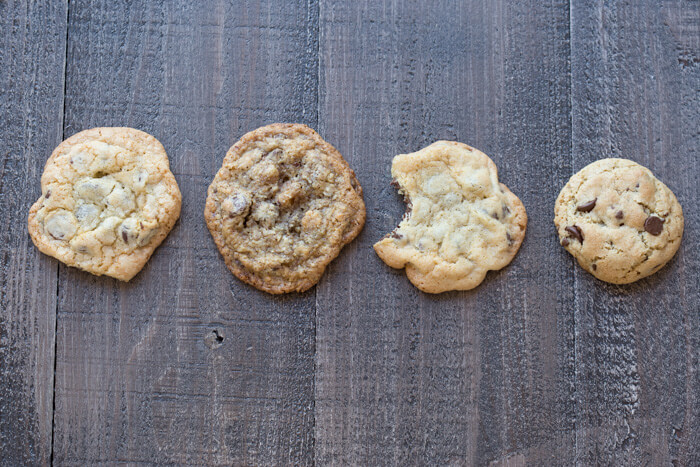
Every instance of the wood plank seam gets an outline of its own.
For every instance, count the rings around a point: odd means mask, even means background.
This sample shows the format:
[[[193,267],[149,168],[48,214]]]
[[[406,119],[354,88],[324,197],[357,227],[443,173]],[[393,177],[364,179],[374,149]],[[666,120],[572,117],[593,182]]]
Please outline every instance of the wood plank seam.
[[[572,332],[573,345],[574,371],[572,384],[573,386],[573,419],[574,453],[573,458],[577,463],[579,450],[578,423],[577,417],[578,413],[578,367],[577,338],[576,333],[580,311],[578,288],[578,268],[574,268],[574,275],[573,299],[574,303],[573,324],[573,334]],[[569,74],[568,79],[569,83],[569,127],[570,149],[569,158],[573,176],[574,162],[574,119],[573,110],[574,106],[573,89],[573,69],[572,58],[573,54],[572,33],[572,17],[573,9],[572,0],[568,0],[568,36],[569,54],[568,58]]]
[[[55,426],[56,398],[57,360],[58,330],[59,293],[60,289],[60,262],[56,263],[56,295],[54,333],[53,375],[52,401],[51,422],[50,458],[50,465],[54,465],[54,448]],[[65,124],[66,118],[66,97],[67,75],[68,51],[70,11],[70,0],[66,0],[66,5],[64,47],[63,82],[63,95],[61,113],[61,139],[66,140],[66,129]]]
[[[320,97],[321,69],[320,65],[321,43],[321,29],[320,25],[321,13],[321,0],[308,0],[307,9],[309,13],[312,11],[311,4],[315,3],[315,18],[309,18],[307,25],[315,25],[307,30],[307,41],[315,42],[315,64],[316,68],[315,79],[315,121],[313,127],[315,131],[319,131],[319,117],[321,112]],[[313,338],[312,354],[313,368],[312,386],[311,393],[311,411],[313,415],[310,437],[311,442],[310,451],[312,465],[316,465],[316,428],[317,424],[316,405],[316,400],[315,396],[316,392],[317,364],[317,340],[318,318],[318,283],[314,288],[314,315]],[[327,270],[324,274],[328,274]]]

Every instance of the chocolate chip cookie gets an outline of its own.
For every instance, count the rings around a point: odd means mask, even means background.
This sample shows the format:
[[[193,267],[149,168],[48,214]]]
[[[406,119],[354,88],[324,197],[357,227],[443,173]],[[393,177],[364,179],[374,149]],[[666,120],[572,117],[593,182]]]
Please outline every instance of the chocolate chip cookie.
[[[34,243],[40,251],[65,263],[97,275],[107,275],[127,282],[141,270],[156,248],[169,233],[179,216],[181,204],[181,195],[174,177],[169,168],[168,158],[162,144],[150,134],[131,128],[96,128],[83,131],[67,139],[58,146],[47,161],[41,181],[42,195],[30,210],[28,222],[29,232]]]
[[[523,204],[506,186],[499,182],[497,168],[491,159],[483,153],[464,144],[450,141],[439,141],[415,153],[397,155],[393,160],[391,172],[394,182],[407,203],[407,211],[404,218],[396,229],[374,245],[375,251],[386,264],[394,268],[405,268],[409,280],[423,292],[436,293],[452,290],[467,290],[478,286],[484,279],[487,271],[501,269],[513,259],[525,236],[527,217]]]
[[[630,283],[655,273],[673,257],[680,245],[684,224],[682,209],[673,192],[646,168],[630,160],[613,158],[599,160],[585,167],[571,178],[561,191],[556,202],[554,219],[561,245],[576,258],[581,266],[600,280],[617,284]]]
[[[307,126],[299,124],[271,124],[248,133],[230,148],[208,191],[205,212],[207,225],[229,269],[240,279],[264,291],[275,294],[305,291],[318,282],[326,267],[339,253],[341,249],[359,234],[365,222],[365,208],[361,187],[355,175],[338,151]]]

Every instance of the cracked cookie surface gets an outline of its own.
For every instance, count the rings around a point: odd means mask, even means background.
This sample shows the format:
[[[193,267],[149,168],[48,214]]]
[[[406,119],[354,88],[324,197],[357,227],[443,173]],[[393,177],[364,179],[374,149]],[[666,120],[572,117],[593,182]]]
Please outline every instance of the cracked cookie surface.
[[[174,177],[169,168],[169,162],[164,148],[156,138],[144,132],[130,128],[95,128],[80,132],[61,143],[47,161],[41,180],[42,195],[30,209],[28,225],[32,240],[39,250],[70,266],[77,267],[96,275],[107,275],[127,282],[141,270],[156,248],[172,229],[180,213],[181,195]]]
[[[491,159],[483,153],[464,144],[450,141],[439,141],[415,153],[397,155],[392,162],[392,177],[408,205],[404,218],[396,229],[374,245],[375,251],[386,264],[394,268],[405,268],[409,280],[423,292],[438,293],[450,290],[468,290],[480,285],[488,270],[498,270],[508,265],[517,252],[525,236],[527,217],[523,204],[506,186],[499,182],[497,168]]]
[[[562,245],[574,256],[582,267],[600,280],[617,284],[630,283],[654,273],[660,269],[674,256],[680,245],[684,224],[682,209],[676,197],[671,190],[654,176],[650,170],[630,160],[612,158],[599,160],[585,167],[571,178],[561,191],[556,201],[554,222]]]
[[[355,175],[338,151],[309,127],[299,124],[271,124],[248,133],[230,148],[208,191],[205,212],[206,222],[217,246],[230,270],[241,280],[269,293],[303,292],[318,282],[326,267],[339,253],[341,249],[359,234],[365,222],[365,209],[361,187]]]

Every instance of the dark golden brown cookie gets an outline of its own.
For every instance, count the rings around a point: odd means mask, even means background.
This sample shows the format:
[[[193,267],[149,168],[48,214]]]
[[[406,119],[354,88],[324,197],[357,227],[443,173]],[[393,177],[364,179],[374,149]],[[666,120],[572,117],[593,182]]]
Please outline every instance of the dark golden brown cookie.
[[[207,225],[229,269],[240,279],[264,291],[274,294],[305,291],[318,282],[326,267],[339,253],[342,247],[354,239],[362,229],[365,219],[365,208],[360,185],[355,175],[338,151],[307,126],[299,124],[271,124],[248,133],[230,148],[208,191],[205,212]]]

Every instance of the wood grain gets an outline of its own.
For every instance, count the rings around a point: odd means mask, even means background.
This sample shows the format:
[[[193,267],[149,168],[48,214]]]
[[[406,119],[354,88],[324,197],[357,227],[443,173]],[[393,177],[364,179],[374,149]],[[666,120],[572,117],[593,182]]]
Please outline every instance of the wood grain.
[[[360,1],[296,0],[111,2],[79,0],[48,2],[0,1],[0,142],[0,327],[0,465],[182,464],[186,465],[700,465],[700,293],[699,228],[700,1],[692,0],[623,2],[549,1]],[[338,148],[356,172],[364,189],[368,216],[364,231],[330,266],[318,286],[303,295],[269,296],[241,283],[228,272],[206,228],[202,214],[207,187],[229,147],[248,130],[277,121],[307,123]],[[165,146],[183,195],[182,217],[172,233],[131,284],[90,276],[38,253],[24,228],[29,207],[39,195],[39,180],[45,159],[60,140],[86,128],[126,124],[154,134]],[[426,295],[413,288],[402,271],[389,269],[373,252],[372,244],[395,227],[405,207],[389,183],[392,156],[424,147],[437,139],[455,139],[482,149],[498,164],[501,180],[523,200],[529,216],[527,237],[515,260],[473,291]],[[558,244],[552,222],[555,197],[570,176],[592,160],[613,156],[629,157],[648,167],[675,192],[684,208],[686,233],[676,258],[660,272],[631,286],[607,285],[586,274]]]
[[[128,285],[61,266],[59,288],[56,387],[55,459],[60,465],[127,462],[232,465],[311,464],[313,452],[314,293],[275,298],[246,286],[229,274],[203,222],[205,192],[227,149],[245,132],[275,121],[300,121],[316,126],[316,7],[302,2],[251,2],[232,7],[228,2],[135,2],[129,7],[113,2],[71,1],[70,8],[66,100],[66,135],[94,126],[129,125],[151,133],[164,144],[183,195],[183,209],[179,224],[137,277]]]
[[[700,102],[700,3],[687,1],[673,2],[598,3],[573,1],[571,18],[573,130],[572,167],[574,171],[601,157],[628,157],[649,168],[674,191],[684,209],[686,233],[677,256],[661,272],[626,287],[601,283],[575,266],[573,259],[567,261],[576,274],[576,376],[577,462],[588,465],[700,465],[700,377],[698,373],[700,283],[697,256],[700,216],[697,210],[700,137],[698,130],[698,110]]]
[[[51,441],[55,342],[57,265],[34,249],[27,231],[27,217],[30,205],[41,195],[39,179],[45,162],[53,148],[61,141],[62,129],[66,20],[66,5],[62,2],[4,1],[0,4],[0,111],[3,119],[0,129],[0,140],[3,144],[0,154],[0,332],[0,465],[48,465],[51,457]]]
[[[316,396],[316,458],[319,464],[382,465],[508,464],[510,458],[521,458],[531,465],[574,462],[574,338],[572,272],[560,257],[550,218],[555,195],[570,173],[570,123],[568,10],[566,2],[440,2],[428,8],[424,3],[363,1],[341,4],[322,0],[320,16],[320,133],[339,148],[358,174],[365,191],[369,218],[363,233],[331,267],[317,291]],[[373,252],[371,245],[396,226],[405,208],[390,183],[390,162],[395,154],[417,150],[439,139],[461,140],[488,153],[500,168],[500,179],[522,198],[531,218],[525,243],[511,266],[492,274],[474,291],[433,296],[419,292],[408,282],[403,271],[390,270]]]

